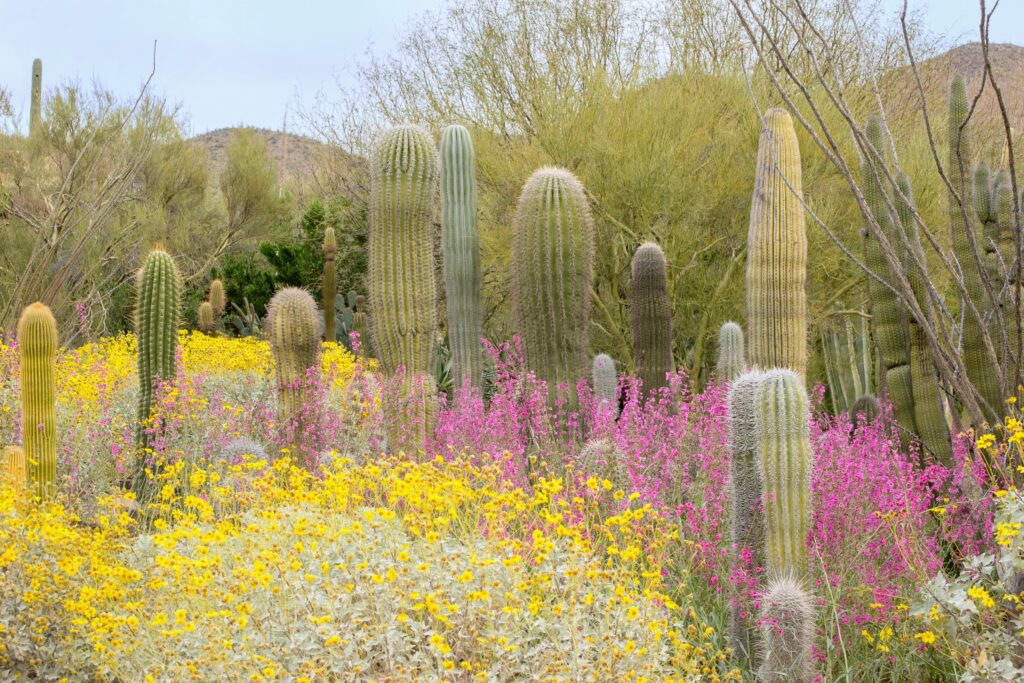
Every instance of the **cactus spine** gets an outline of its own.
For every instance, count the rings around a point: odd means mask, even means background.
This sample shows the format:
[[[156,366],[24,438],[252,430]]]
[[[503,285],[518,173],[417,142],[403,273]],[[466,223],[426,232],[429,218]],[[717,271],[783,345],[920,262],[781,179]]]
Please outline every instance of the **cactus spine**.
[[[141,450],[150,446],[151,439],[145,428],[152,415],[157,382],[174,378],[178,335],[177,329],[180,311],[180,276],[171,256],[160,248],[149,253],[138,275],[137,291],[136,328],[138,351],[138,371],[140,390],[138,405],[136,438]],[[140,486],[144,480],[144,460],[135,475]]]
[[[0,458],[0,467],[15,488],[22,489],[26,487],[27,477],[27,461],[24,449],[15,445],[5,447]]]
[[[751,552],[753,568],[764,566],[764,551],[765,533],[762,509],[762,483],[758,460],[758,445],[756,429],[755,402],[764,373],[757,371],[741,373],[731,382],[728,395],[728,413],[730,428],[730,475],[732,531],[732,542],[739,548],[747,548]],[[730,623],[730,644],[743,660],[750,660],[757,643],[755,619],[742,617],[745,606],[736,602],[731,606]]]
[[[36,134],[39,129],[42,111],[42,64],[41,59],[37,58],[33,60],[32,69],[31,92],[30,109],[29,132],[30,137]]]
[[[204,301],[200,303],[197,312],[197,323],[200,330],[207,334],[212,334],[215,330],[216,325],[212,305],[209,301]]]
[[[741,375],[745,368],[744,338],[742,329],[736,322],[728,321],[721,326],[718,337],[719,344],[716,370],[720,379],[727,382],[731,382]]]
[[[672,313],[668,295],[667,268],[664,253],[657,244],[649,242],[639,246],[633,256],[631,267],[631,305],[634,360],[637,373],[645,390],[659,389],[667,384],[666,375],[674,370],[672,346]]]
[[[812,683],[815,679],[812,645],[814,641],[815,608],[812,598],[793,577],[781,576],[771,580],[763,597],[762,612],[763,629],[762,652],[762,664],[758,671],[757,680],[761,683]]]
[[[544,167],[534,172],[524,185],[517,205],[513,243],[513,302],[517,327],[521,334],[529,368],[548,384],[549,400],[553,405],[557,400],[559,385],[567,384],[570,410],[577,405],[575,382],[586,373],[589,360],[589,314],[594,265],[594,235],[591,215],[582,184],[571,172],[558,167]]]
[[[220,279],[215,279],[211,281],[208,294],[208,300],[210,303],[214,320],[217,322],[226,310],[226,298],[225,289],[223,283]]]
[[[472,141],[467,129],[459,125],[450,125],[443,130],[441,138],[441,240],[445,281],[448,324],[448,339],[451,352],[453,377],[458,386],[468,381],[473,386],[482,387],[484,362],[481,344],[482,331],[480,250],[477,228],[477,200],[474,155]]]
[[[323,282],[322,292],[323,296],[323,307],[325,323],[325,340],[331,342],[336,342],[335,304],[336,296],[336,265],[337,243],[334,227],[327,226],[324,231],[322,247],[324,259]]]
[[[616,402],[618,397],[618,380],[614,360],[606,354],[601,353],[595,356],[592,363],[592,384],[595,397],[600,401]]]
[[[27,480],[33,495],[42,500],[52,499],[56,493],[57,448],[56,429],[56,388],[55,367],[57,348],[57,330],[53,315],[46,305],[36,301],[23,311],[17,326],[17,336],[20,353],[20,386],[22,417],[23,445],[27,462]]]
[[[275,361],[275,373],[279,400],[280,418],[286,425],[300,417],[307,402],[307,375],[311,369],[319,370],[320,338],[321,334],[319,314],[313,297],[305,290],[298,288],[286,288],[277,292],[268,304],[267,333]]]
[[[748,326],[748,352],[750,365],[763,368],[786,367],[804,377],[807,363],[807,332],[806,275],[807,245],[804,211],[802,204],[802,177],[799,146],[790,115],[783,109],[771,109],[766,112],[758,149],[756,174],[749,226],[746,280],[746,303]]]

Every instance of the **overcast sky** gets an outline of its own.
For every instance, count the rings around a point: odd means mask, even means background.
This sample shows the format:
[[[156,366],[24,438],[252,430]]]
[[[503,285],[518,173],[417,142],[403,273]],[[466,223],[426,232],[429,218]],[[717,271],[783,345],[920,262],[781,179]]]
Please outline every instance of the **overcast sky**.
[[[445,5],[445,0],[163,0],[0,0],[0,23],[5,37],[0,42],[0,82],[10,93],[26,127],[31,60],[39,56],[44,62],[44,87],[75,79],[87,84],[95,78],[123,98],[134,93],[149,72],[153,40],[157,40],[157,70],[152,89],[170,101],[182,104],[192,133],[241,124],[281,129],[288,109],[294,110],[297,97],[309,102],[320,89],[331,93],[336,76],[345,83],[353,80],[353,64],[364,59],[367,50],[386,53],[412,15]],[[910,0],[911,6],[925,6],[930,30],[965,40],[976,40],[978,0]],[[993,41],[1024,44],[1024,0],[1002,0],[993,25]],[[897,8],[903,0],[882,0],[888,7]],[[297,126],[293,113],[289,128]]]

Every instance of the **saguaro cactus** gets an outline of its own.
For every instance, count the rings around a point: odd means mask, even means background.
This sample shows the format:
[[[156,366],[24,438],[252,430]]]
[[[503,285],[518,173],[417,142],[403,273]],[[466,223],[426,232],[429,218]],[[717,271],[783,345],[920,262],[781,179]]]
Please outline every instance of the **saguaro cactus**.
[[[307,403],[307,374],[312,369],[319,370],[320,338],[321,334],[319,314],[313,297],[305,290],[298,288],[285,288],[277,292],[269,302],[266,329],[275,361],[275,373],[279,399],[280,417],[283,423],[287,424],[301,416]]]
[[[815,610],[813,600],[801,586],[799,582],[788,576],[780,576],[771,581],[763,598],[761,615],[763,624],[762,663],[758,671],[757,680],[762,683],[811,683],[816,677],[813,661]]]
[[[668,295],[667,267],[664,253],[656,243],[648,242],[639,246],[633,256],[631,267],[631,305],[634,358],[637,373],[645,390],[657,389],[667,385],[666,375],[674,370],[673,358],[672,313]]]
[[[719,344],[716,370],[720,379],[727,382],[732,382],[745,370],[744,338],[742,329],[736,322],[728,321],[721,326],[718,337]]]
[[[56,427],[56,388],[55,367],[57,347],[57,332],[54,317],[46,305],[36,302],[27,307],[21,315],[17,328],[17,336],[20,355],[20,384],[23,442],[27,463],[27,479],[33,495],[42,500],[51,499],[56,493],[57,450]]]
[[[220,279],[215,279],[210,282],[208,296],[208,300],[211,305],[211,311],[215,321],[219,320],[225,311],[226,307],[226,300],[225,289],[223,283]]]
[[[618,380],[614,360],[606,354],[601,353],[595,356],[592,363],[592,384],[595,397],[600,401],[616,402],[618,397]]]
[[[802,175],[798,142],[790,115],[783,109],[771,109],[766,112],[758,149],[757,167],[749,227],[746,281],[746,303],[748,327],[747,349],[750,365],[763,368],[782,367],[790,368],[802,378],[805,374],[807,361],[806,272],[807,244],[804,211],[802,204]]]
[[[359,336],[360,348],[359,353],[363,356],[369,355],[369,345],[367,315],[365,311],[365,297],[362,295],[357,295],[355,309],[353,313],[353,323],[352,328]]]
[[[31,91],[30,110],[29,135],[32,136],[38,131],[41,119],[42,105],[42,64],[41,59],[37,58],[33,60],[32,69]]]
[[[559,385],[567,384],[569,409],[576,407],[575,382],[586,373],[589,360],[589,323],[590,293],[593,279],[594,237],[591,214],[582,185],[573,174],[563,168],[545,167],[534,172],[524,185],[516,211],[513,244],[513,303],[517,328],[521,333],[528,366],[548,385],[549,401],[555,403]]]
[[[323,283],[322,291],[323,297],[323,307],[325,323],[325,340],[331,342],[336,342],[335,304],[336,296],[336,265],[337,243],[334,227],[325,227],[322,247],[324,258]]]
[[[482,331],[480,250],[477,228],[477,202],[475,168],[472,141],[467,129],[459,125],[450,125],[443,130],[441,138],[441,239],[445,280],[449,346],[451,351],[453,377],[459,386],[466,381],[477,387],[482,387],[484,362],[481,344]]]
[[[4,448],[0,457],[0,467],[14,486],[18,488],[25,488],[27,479],[27,461],[24,449],[16,445],[12,445]]]
[[[384,371],[391,375],[403,366],[407,375],[427,375],[432,372],[437,331],[435,269],[433,255],[432,233],[435,217],[434,195],[437,184],[438,166],[437,153],[427,132],[415,126],[400,126],[387,131],[376,144],[371,157],[371,211],[368,252],[369,294],[375,350]]]
[[[138,372],[140,387],[138,406],[136,438],[140,449],[149,447],[151,440],[146,428],[152,413],[157,382],[174,378],[180,313],[180,277],[172,257],[160,248],[150,252],[138,274],[137,292],[136,327],[138,350]],[[145,453],[140,453],[142,459],[137,476],[142,477],[145,464]]]
[[[216,326],[212,304],[208,301],[202,301],[197,310],[197,323],[200,330],[207,334],[211,334],[215,331]]]

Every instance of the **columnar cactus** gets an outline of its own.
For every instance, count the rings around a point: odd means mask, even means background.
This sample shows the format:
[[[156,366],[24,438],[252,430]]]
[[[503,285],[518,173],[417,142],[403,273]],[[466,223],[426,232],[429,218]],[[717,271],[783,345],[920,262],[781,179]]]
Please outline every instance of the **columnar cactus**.
[[[730,428],[730,478],[732,543],[751,552],[753,567],[764,566],[765,531],[762,508],[762,482],[758,460],[758,442],[756,428],[755,403],[764,374],[758,370],[741,373],[731,382],[728,395],[728,412]],[[752,656],[757,640],[755,619],[742,616],[745,606],[737,602],[731,606],[730,625],[730,644],[742,659],[747,660]]]
[[[43,500],[51,499],[56,493],[57,450],[56,425],[56,386],[55,367],[57,348],[57,330],[54,318],[48,306],[38,302],[30,305],[23,312],[17,325],[17,336],[20,355],[20,386],[22,417],[23,447],[27,458],[27,480],[33,495]]]
[[[359,353],[364,356],[368,355],[369,349],[369,340],[367,334],[368,330],[367,317],[365,310],[365,297],[362,295],[357,295],[355,309],[353,313],[353,322],[352,329],[359,335],[360,349]]]
[[[322,247],[324,259],[323,282],[322,292],[323,298],[322,304],[324,313],[325,325],[325,340],[331,342],[336,342],[335,304],[336,296],[336,265],[337,243],[334,227],[325,227]]]
[[[453,379],[459,386],[466,381],[478,388],[482,387],[484,362],[482,348],[481,273],[479,239],[477,229],[477,201],[475,167],[472,141],[467,129],[459,125],[450,125],[442,131],[441,142],[441,240],[445,281],[448,325],[448,340],[451,353]]]
[[[521,334],[528,366],[548,385],[549,402],[556,403],[560,384],[567,385],[569,409],[577,405],[575,383],[586,374],[589,361],[589,316],[595,244],[591,214],[582,185],[573,174],[563,168],[545,167],[534,172],[523,187],[515,215],[513,245],[513,301],[516,323]]]
[[[226,310],[226,298],[225,289],[223,283],[220,279],[215,279],[210,282],[208,296],[208,300],[211,304],[212,312],[215,321],[219,320]]]
[[[275,361],[275,373],[279,399],[280,417],[283,423],[287,424],[300,417],[307,406],[307,376],[311,369],[319,370],[321,324],[315,301],[307,291],[299,288],[285,288],[277,292],[269,302],[266,329]]]
[[[805,218],[802,202],[802,175],[798,142],[790,115],[783,109],[771,109],[766,112],[758,149],[757,166],[749,226],[746,280],[746,303],[748,327],[747,351],[750,365],[763,368],[786,367],[804,377],[807,363],[807,331],[806,274],[807,246]]]
[[[0,472],[3,472],[11,483],[17,488],[25,488],[27,480],[27,461],[24,449],[16,445],[12,445],[4,448],[0,457]]]
[[[881,412],[880,406],[876,397],[870,394],[865,394],[856,399],[852,404],[849,410],[849,414],[852,425],[856,429],[859,425],[872,423],[877,419]]]
[[[805,575],[809,566],[805,541],[810,527],[811,499],[810,479],[813,457],[809,433],[809,403],[801,378],[788,369],[774,369],[766,372],[758,387],[755,403],[756,432],[760,457],[758,465],[763,487],[764,516],[766,528],[766,558],[768,568],[778,574]]]
[[[595,356],[592,363],[592,384],[595,397],[600,401],[618,402],[618,380],[614,360],[606,354],[601,353]]]
[[[742,328],[735,322],[730,321],[723,324],[719,331],[718,340],[719,344],[716,370],[720,379],[726,382],[733,382],[745,369],[744,337]]]
[[[633,256],[631,267],[631,305],[634,360],[637,374],[645,390],[659,389],[667,384],[666,376],[674,370],[673,355],[672,312],[668,294],[667,268],[664,253],[656,243],[648,242],[639,246]]]
[[[815,606],[812,597],[804,590],[799,582],[790,576],[778,576],[770,582],[762,599],[761,620],[762,624],[762,663],[758,671],[757,680],[761,683],[812,683],[816,676],[813,660],[812,646],[814,642]]]
[[[216,328],[214,313],[212,304],[208,301],[202,301],[197,310],[197,323],[200,330],[207,334],[212,334]]]
[[[174,378],[180,313],[180,295],[181,281],[176,265],[169,254],[159,248],[150,252],[138,274],[137,290],[136,329],[138,349],[138,372],[140,388],[138,405],[136,438],[141,452],[150,445],[151,436],[146,430],[152,414],[157,383]],[[145,453],[140,452],[142,460],[136,473],[137,484],[141,486],[144,481]]]
[[[371,321],[376,354],[385,372],[392,375],[402,366],[408,376],[432,374],[437,332],[435,271],[432,234],[435,217],[434,198],[437,184],[438,162],[435,147],[428,134],[416,126],[399,126],[387,131],[376,144],[371,157],[371,209],[368,252],[369,282],[369,301],[373,314]]]
[[[29,133],[30,136],[34,135],[39,129],[41,119],[42,107],[42,61],[37,57],[33,62],[32,67],[31,93],[30,108]]]

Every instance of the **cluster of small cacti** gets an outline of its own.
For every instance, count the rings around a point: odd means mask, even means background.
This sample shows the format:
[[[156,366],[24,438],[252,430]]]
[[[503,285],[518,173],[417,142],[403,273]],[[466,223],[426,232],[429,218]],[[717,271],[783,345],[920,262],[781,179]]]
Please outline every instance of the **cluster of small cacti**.
[[[57,336],[56,321],[47,305],[38,302],[30,305],[23,311],[17,327],[17,336],[20,355],[20,387],[22,418],[22,442],[27,465],[27,481],[33,495],[43,500],[51,499],[56,494],[57,472],[56,370]]]
[[[631,312],[634,360],[636,372],[645,390],[659,389],[667,384],[667,375],[674,370],[673,356],[672,311],[668,295],[667,265],[663,250],[655,243],[648,242],[639,246],[634,254],[631,265]]]

